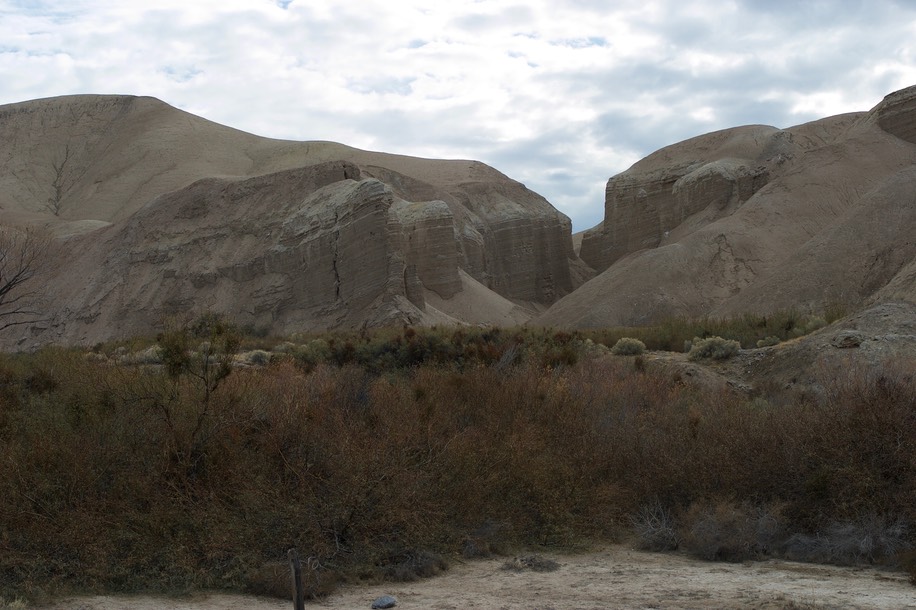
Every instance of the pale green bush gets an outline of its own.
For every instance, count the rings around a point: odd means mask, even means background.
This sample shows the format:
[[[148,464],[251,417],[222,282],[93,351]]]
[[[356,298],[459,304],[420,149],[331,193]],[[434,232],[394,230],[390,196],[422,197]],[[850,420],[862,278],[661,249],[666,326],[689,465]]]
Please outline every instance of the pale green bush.
[[[693,360],[706,359],[723,360],[736,356],[740,349],[740,342],[733,340],[727,340],[717,336],[702,339],[695,337],[688,355],[688,359]]]
[[[611,349],[611,352],[616,355],[622,355],[626,356],[631,355],[639,355],[645,352],[646,347],[644,343],[637,339],[628,337],[620,338]]]
[[[827,326],[828,324],[825,318],[817,316],[819,317],[814,317],[808,320],[804,328],[805,334],[809,334]]]
[[[756,345],[758,348],[774,346],[781,342],[780,338],[775,336],[768,336],[767,338],[761,339],[756,342]]]
[[[270,353],[264,350],[252,350],[241,355],[244,362],[250,365],[263,366],[270,363],[271,357]]]

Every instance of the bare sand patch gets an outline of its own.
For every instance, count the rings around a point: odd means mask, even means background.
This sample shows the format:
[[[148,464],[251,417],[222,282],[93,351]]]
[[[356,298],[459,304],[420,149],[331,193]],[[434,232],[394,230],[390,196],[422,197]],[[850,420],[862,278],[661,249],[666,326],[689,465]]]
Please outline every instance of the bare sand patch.
[[[445,575],[417,582],[345,587],[325,600],[311,603],[306,607],[340,609],[369,608],[373,600],[384,594],[396,596],[400,609],[590,610],[612,608],[680,609],[695,608],[767,610],[781,608],[828,609],[895,609],[916,608],[916,590],[902,573],[871,568],[826,566],[775,560],[734,564],[703,562],[682,555],[650,553],[615,545],[590,553],[548,556],[561,564],[557,571],[543,572],[505,570],[506,557],[455,564]],[[284,610],[292,607],[292,602],[234,595],[216,594],[182,598],[103,596],[67,599],[47,608],[51,610],[243,610]]]

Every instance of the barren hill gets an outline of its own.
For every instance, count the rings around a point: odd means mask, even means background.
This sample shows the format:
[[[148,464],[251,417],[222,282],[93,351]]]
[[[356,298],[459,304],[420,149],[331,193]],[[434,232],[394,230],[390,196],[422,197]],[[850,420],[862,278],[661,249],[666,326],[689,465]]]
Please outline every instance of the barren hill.
[[[226,312],[242,322],[278,332],[381,324],[463,322],[519,324],[572,290],[577,278],[588,272],[573,252],[569,220],[540,196],[488,166],[475,161],[437,161],[362,151],[331,142],[290,142],[263,138],[211,123],[153,99],[124,96],[71,96],[0,106],[0,204],[3,223],[41,223],[62,239],[43,303],[48,319],[14,338],[19,346],[55,341],[87,343],[154,329],[167,316],[207,309]]]
[[[534,321],[539,324],[576,327],[643,324],[669,315],[722,315],[796,307],[815,310],[839,302],[855,308],[880,300],[916,301],[916,86],[889,95],[870,112],[836,116],[784,130],[761,126],[742,127],[704,135],[660,150],[608,181],[604,222],[582,236],[581,259],[602,272]]]
[[[871,111],[837,116],[793,127],[744,126],[704,135],[659,150],[607,182],[604,222],[581,236],[580,259],[574,249],[569,220],[542,197],[490,167],[476,161],[424,159],[359,150],[331,142],[294,142],[263,138],[209,122],[151,98],[124,96],[67,96],[0,106],[0,226],[42,226],[55,236],[52,260],[42,268],[41,322],[7,329],[2,346],[23,349],[50,342],[89,343],[156,330],[165,318],[211,310],[227,313],[241,323],[279,333],[398,324],[536,324],[576,328],[641,324],[675,314],[720,315],[794,307],[813,309],[842,302],[855,310],[880,301],[916,301],[916,95],[915,86],[889,95]]]

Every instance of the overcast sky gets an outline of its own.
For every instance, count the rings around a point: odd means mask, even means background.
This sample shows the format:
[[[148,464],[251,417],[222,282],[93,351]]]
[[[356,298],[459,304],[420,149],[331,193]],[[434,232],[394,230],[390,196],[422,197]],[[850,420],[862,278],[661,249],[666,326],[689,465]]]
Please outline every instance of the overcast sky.
[[[332,140],[365,149],[428,157],[480,159],[540,193],[573,219],[575,231],[591,227],[603,217],[603,191],[607,179],[662,146],[716,129],[758,123],[786,127],[830,115],[872,108],[888,92],[916,83],[916,1],[697,0],[658,1],[540,0],[147,0],[0,0],[0,104],[65,94],[104,93],[147,95],[220,123],[265,136],[298,140]]]

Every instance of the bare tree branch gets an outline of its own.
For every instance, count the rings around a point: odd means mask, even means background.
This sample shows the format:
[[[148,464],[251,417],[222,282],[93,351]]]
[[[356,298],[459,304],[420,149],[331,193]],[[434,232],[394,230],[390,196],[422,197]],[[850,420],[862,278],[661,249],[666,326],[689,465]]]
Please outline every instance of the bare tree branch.
[[[13,326],[34,323],[40,321],[38,305],[39,290],[37,284],[33,281],[40,270],[51,243],[50,237],[34,228],[20,229],[9,227],[0,227],[0,331]]]

